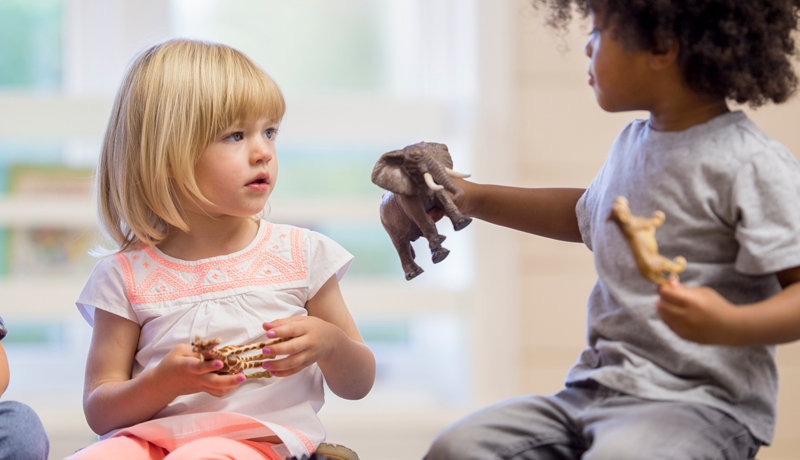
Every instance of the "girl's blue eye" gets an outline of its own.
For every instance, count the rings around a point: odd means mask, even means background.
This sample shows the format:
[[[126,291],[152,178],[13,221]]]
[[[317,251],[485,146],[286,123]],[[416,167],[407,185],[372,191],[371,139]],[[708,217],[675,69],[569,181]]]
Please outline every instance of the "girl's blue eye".
[[[244,139],[243,133],[239,132],[235,132],[230,134],[225,138],[231,141],[236,142],[240,141]]]
[[[268,139],[273,139],[277,133],[277,129],[273,128],[268,128],[268,129],[264,131],[264,137]]]

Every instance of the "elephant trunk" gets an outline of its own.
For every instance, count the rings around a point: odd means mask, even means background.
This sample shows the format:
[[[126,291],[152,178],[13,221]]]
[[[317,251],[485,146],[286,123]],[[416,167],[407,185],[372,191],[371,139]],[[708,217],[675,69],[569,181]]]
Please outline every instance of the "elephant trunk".
[[[445,165],[441,163],[431,156],[426,156],[425,167],[428,170],[424,174],[425,181],[429,188],[434,191],[440,191],[445,188],[454,193],[457,189],[451,179],[451,169]]]

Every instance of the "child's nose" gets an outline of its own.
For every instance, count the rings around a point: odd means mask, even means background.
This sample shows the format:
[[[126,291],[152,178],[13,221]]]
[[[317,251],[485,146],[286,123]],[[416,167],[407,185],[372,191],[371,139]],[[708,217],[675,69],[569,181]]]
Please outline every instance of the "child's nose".
[[[263,161],[270,161],[274,155],[274,149],[272,145],[264,140],[260,140],[254,145],[252,152],[252,157],[254,162]]]

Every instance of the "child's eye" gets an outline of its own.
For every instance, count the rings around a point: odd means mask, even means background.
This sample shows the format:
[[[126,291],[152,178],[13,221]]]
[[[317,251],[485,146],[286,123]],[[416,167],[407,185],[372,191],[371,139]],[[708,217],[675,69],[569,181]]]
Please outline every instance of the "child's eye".
[[[269,128],[264,131],[264,137],[268,139],[273,139],[277,134],[277,129],[275,128]]]
[[[228,134],[224,139],[232,142],[236,142],[240,141],[244,139],[243,133],[241,132],[233,132],[235,133]]]

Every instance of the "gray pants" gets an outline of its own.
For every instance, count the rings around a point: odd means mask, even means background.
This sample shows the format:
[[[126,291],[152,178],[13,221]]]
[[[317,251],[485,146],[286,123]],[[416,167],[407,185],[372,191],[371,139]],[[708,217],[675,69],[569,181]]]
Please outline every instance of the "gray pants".
[[[699,404],[648,400],[623,394],[593,384],[586,387],[570,387],[553,396],[527,396],[510,399],[472,414],[448,427],[434,441],[424,460],[555,459],[613,460],[634,459],[753,459],[760,445],[743,425],[721,411]]]
[[[49,451],[49,441],[41,421],[36,413],[27,405],[14,401],[2,401],[0,405],[0,460],[47,460]]]

